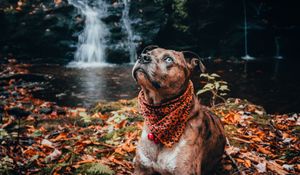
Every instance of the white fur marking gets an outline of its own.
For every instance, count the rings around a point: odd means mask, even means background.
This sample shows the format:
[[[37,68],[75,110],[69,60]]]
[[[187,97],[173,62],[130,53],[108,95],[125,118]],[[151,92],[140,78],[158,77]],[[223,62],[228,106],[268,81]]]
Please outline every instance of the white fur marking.
[[[138,152],[140,156],[140,158],[141,164],[145,166],[146,167],[151,167],[152,166],[152,162],[149,158],[148,159],[144,153],[143,155],[143,151],[138,150]]]
[[[149,154],[149,150],[143,150],[146,148],[142,147],[138,147],[137,149],[137,153],[141,156],[140,157],[141,164],[147,167],[151,167],[153,163],[151,159],[148,158],[147,153]],[[146,142],[148,141],[147,134],[146,130],[144,128],[142,132],[141,139],[142,141]]]
[[[175,170],[177,166],[177,160],[175,159],[181,158],[177,155],[182,151],[182,149],[186,144],[187,143],[186,140],[182,139],[181,139],[178,144],[179,145],[175,145],[175,148],[169,148],[165,150],[161,153],[160,152],[160,157],[164,158],[160,160],[159,159],[157,167],[158,166],[159,166],[163,169],[165,169],[171,173],[173,173]]]

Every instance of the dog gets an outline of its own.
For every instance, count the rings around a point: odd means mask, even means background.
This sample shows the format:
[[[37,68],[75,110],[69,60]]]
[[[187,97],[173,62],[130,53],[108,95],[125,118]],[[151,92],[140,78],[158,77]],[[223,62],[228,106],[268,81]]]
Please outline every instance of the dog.
[[[200,66],[201,70],[205,69],[197,54],[190,52],[182,52],[160,48],[156,46],[149,46],[144,49],[138,58],[133,68],[132,73],[134,79],[141,88],[138,98],[139,106],[141,112],[145,120],[140,140],[136,149],[136,155],[134,159],[134,174],[139,175],[149,175],[156,174],[167,175],[171,174],[178,175],[213,175],[223,154],[226,141],[223,127],[218,117],[214,115],[205,107],[200,104],[194,92],[193,85],[190,79],[192,71],[196,66]]]

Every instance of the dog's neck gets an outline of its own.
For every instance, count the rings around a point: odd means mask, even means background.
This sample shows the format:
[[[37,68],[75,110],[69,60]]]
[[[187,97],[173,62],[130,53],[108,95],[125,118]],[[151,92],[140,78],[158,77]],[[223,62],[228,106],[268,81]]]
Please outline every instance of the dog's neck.
[[[147,102],[147,103],[156,105],[159,104],[163,102],[163,98],[161,96],[157,91],[147,89],[142,87],[142,91],[143,90],[145,95],[145,99]]]
[[[183,93],[175,98],[164,103],[154,104],[149,103],[146,97],[144,90],[140,91],[138,98],[138,101],[142,115],[145,117],[145,122],[148,127],[153,135],[162,143],[166,146],[170,147],[179,140],[184,130],[187,121],[192,117],[190,112],[193,108],[194,94],[194,89],[191,81],[188,86]]]
[[[185,92],[188,86],[189,81],[186,82],[188,83],[185,83],[179,91],[179,92],[174,95],[175,94],[163,94],[156,90],[150,89],[144,88],[146,87],[141,87],[144,92],[145,98],[148,104],[158,105],[164,103],[165,103],[179,97],[180,96]]]

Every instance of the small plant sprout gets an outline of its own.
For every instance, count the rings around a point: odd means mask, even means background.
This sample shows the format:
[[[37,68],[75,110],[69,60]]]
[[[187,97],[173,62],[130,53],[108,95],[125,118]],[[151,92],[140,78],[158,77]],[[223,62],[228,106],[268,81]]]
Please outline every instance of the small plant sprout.
[[[200,76],[201,78],[205,78],[206,79],[206,83],[202,89],[197,92],[197,95],[202,95],[202,94],[210,92],[211,93],[211,97],[210,102],[211,106],[215,106],[217,100],[221,100],[224,102],[226,101],[224,97],[225,96],[226,96],[228,91],[230,91],[228,87],[228,83],[225,81],[221,80],[221,78],[218,74],[214,73],[210,74],[206,73],[202,73]]]

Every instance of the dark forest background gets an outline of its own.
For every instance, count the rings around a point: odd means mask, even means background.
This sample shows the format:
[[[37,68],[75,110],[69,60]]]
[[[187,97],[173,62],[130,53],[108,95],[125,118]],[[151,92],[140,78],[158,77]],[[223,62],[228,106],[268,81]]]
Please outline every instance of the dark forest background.
[[[130,19],[138,19],[132,25],[134,30],[140,37],[138,49],[150,44],[156,44],[162,47],[195,51],[204,57],[239,57],[244,55],[244,16],[243,1],[229,0],[154,0],[132,0],[130,6]],[[28,1],[8,0],[0,0],[0,53],[5,56],[13,56],[20,59],[28,60],[39,57],[46,62],[50,60],[55,60],[63,63],[72,60],[79,34],[83,27],[84,21],[73,6],[69,5],[67,0],[32,0]],[[249,29],[248,27],[249,53],[254,57],[274,57],[276,50],[275,40],[277,39],[280,46],[280,51],[283,56],[290,59],[295,59],[298,54],[298,46],[300,21],[299,7],[297,1],[245,0],[246,5]],[[108,25],[111,34],[107,40],[107,61],[120,63],[129,61],[125,51],[114,47],[114,44],[126,38],[117,24],[120,23],[122,7],[114,6],[117,1],[109,0],[108,15],[102,20]]]

